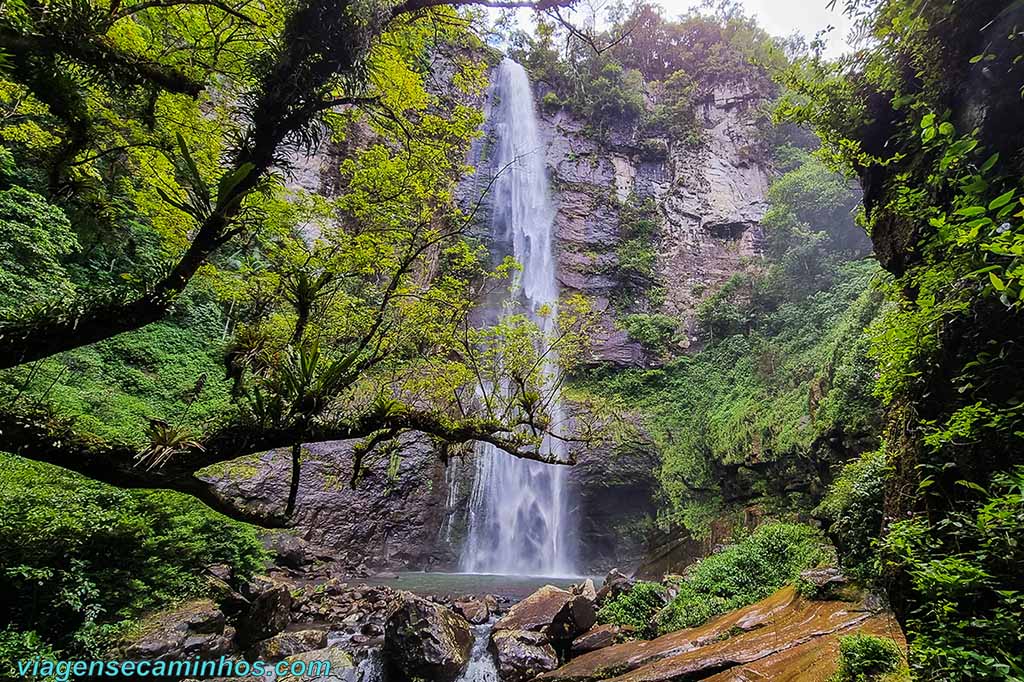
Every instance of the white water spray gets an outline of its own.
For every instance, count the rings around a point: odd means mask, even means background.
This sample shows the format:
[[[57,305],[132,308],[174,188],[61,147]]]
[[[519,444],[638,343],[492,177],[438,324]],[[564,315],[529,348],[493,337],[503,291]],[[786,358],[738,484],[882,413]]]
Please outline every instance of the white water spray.
[[[476,474],[469,508],[468,535],[461,557],[461,570],[478,573],[558,576],[574,574],[575,535],[570,526],[567,501],[567,467],[516,458],[483,443],[476,454]],[[499,173],[493,187],[492,234],[497,242],[511,242],[514,259],[523,267],[513,286],[506,312],[526,312],[543,330],[548,338],[556,331],[558,288],[552,238],[554,212],[549,195],[542,143],[538,133],[537,119],[528,77],[522,66],[506,58],[499,66],[494,91],[498,100],[493,110],[497,145],[494,169]],[[565,459],[564,441],[548,437],[540,450],[559,459]],[[553,390],[557,371],[557,357],[550,353],[546,369],[548,393]],[[565,422],[562,406],[556,401],[549,409],[555,430]]]

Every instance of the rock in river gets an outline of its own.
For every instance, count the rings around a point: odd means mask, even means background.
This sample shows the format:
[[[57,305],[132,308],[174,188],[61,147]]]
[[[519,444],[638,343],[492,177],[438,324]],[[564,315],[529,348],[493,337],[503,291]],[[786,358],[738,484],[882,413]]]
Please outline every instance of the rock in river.
[[[574,657],[588,652],[597,650],[615,644],[621,635],[621,630],[619,626],[610,624],[597,625],[573,640],[571,652]]]
[[[502,630],[494,633],[491,642],[492,648],[497,658],[499,675],[502,682],[523,682],[531,680],[540,674],[558,668],[558,655],[542,633],[519,630]]]
[[[437,682],[451,682],[466,668],[473,641],[471,629],[465,619],[443,606],[406,592],[401,592],[385,623],[384,655],[399,679],[408,680],[420,678]]]
[[[321,649],[327,646],[327,631],[319,629],[307,629],[280,633],[270,638],[258,642],[253,648],[253,654],[258,658],[271,661],[275,661],[312,650]]]
[[[238,634],[240,642],[243,646],[249,646],[259,641],[273,636],[282,631],[290,623],[292,599],[291,589],[286,582],[263,576],[258,576],[243,589],[243,595],[250,601],[250,606],[238,619]]]
[[[495,625],[495,631],[508,630],[519,630],[541,633],[548,642],[569,642],[574,638],[590,629],[597,620],[593,602],[585,594],[576,594],[547,584],[516,605],[502,618]]]
[[[465,618],[471,623],[475,625],[486,623],[490,617],[490,609],[486,599],[481,598],[479,599],[471,599],[456,601],[453,605],[454,610]]]

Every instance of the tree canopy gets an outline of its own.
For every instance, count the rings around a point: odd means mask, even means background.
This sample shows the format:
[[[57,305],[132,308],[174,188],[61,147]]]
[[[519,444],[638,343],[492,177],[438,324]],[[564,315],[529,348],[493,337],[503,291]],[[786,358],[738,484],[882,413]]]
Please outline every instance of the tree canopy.
[[[470,238],[479,198],[457,203],[455,185],[469,171],[464,156],[480,125],[479,97],[488,54],[457,7],[472,2],[338,3],[315,0],[264,3],[193,0],[75,3],[6,2],[2,14],[0,204],[0,281],[11,283],[0,300],[0,362],[9,405],[0,415],[0,449],[63,466],[116,485],[171,488],[193,494],[230,515],[275,525],[283,519],[256,518],[225,503],[194,473],[207,465],[265,449],[293,447],[292,509],[300,467],[299,444],[317,440],[364,438],[363,454],[412,430],[435,437],[444,453],[473,441],[489,441],[514,456],[545,459],[537,447],[550,426],[543,347],[566,345],[562,361],[570,362],[588,315],[582,300],[564,306],[555,338],[539,341],[540,330],[520,317],[481,331],[468,323],[472,303],[512,274],[514,263],[490,264],[486,249]],[[55,402],[50,392],[83,356],[77,351],[156,324],[164,331],[191,326],[196,332],[173,332],[177,341],[205,344],[193,350],[211,362],[158,380],[174,383],[176,413],[153,404],[146,428],[81,422]],[[293,170],[315,151],[335,154],[329,193],[291,183]],[[480,386],[503,387],[481,401]],[[140,391],[127,383],[117,387],[129,395]]]

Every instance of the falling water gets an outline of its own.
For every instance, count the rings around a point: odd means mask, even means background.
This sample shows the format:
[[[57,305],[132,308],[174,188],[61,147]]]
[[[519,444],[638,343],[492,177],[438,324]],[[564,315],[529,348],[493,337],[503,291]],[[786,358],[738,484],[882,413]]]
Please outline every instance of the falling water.
[[[502,307],[503,314],[526,312],[550,337],[556,326],[558,294],[555,260],[552,245],[553,208],[549,196],[544,157],[529,80],[522,66],[506,58],[498,68],[493,112],[496,141],[495,171],[498,175],[493,188],[492,234],[496,243],[511,243],[512,255],[523,268],[513,285],[510,298]],[[570,527],[566,494],[567,467],[512,457],[485,443],[477,450],[476,472],[469,510],[469,532],[461,557],[461,569],[467,572],[551,576],[573,574],[574,534]],[[564,441],[548,437],[540,450],[559,459],[565,458]],[[553,389],[558,360],[551,352],[546,370],[548,391]],[[561,405],[556,402],[549,408],[556,429],[565,421]]]

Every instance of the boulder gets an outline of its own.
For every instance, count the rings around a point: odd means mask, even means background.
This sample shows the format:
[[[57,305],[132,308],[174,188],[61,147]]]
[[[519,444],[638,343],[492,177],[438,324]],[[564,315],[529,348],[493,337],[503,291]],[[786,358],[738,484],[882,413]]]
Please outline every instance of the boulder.
[[[309,651],[325,648],[327,644],[327,631],[318,629],[310,629],[279,633],[269,638],[256,643],[252,648],[253,657],[265,660],[275,661]]]
[[[597,620],[593,602],[585,596],[576,594],[547,584],[511,608],[509,612],[495,624],[494,631],[517,630],[541,633],[548,642],[569,642],[574,638],[590,629]]]
[[[238,616],[237,625],[240,643],[246,647],[273,636],[282,631],[289,624],[292,601],[291,591],[288,584],[263,576],[258,576],[243,589],[243,595],[249,600],[249,607]]]
[[[453,610],[464,617],[469,623],[478,625],[485,623],[489,620],[491,611],[486,600],[482,599],[475,599],[456,601],[453,605]]]
[[[270,554],[275,564],[285,567],[298,569],[310,563],[312,558],[308,548],[308,543],[295,535],[284,531],[269,531],[261,536],[260,540],[263,546]]]
[[[855,601],[865,596],[862,588],[849,580],[839,569],[832,567],[805,570],[800,575],[801,594],[810,599]]]
[[[595,603],[599,605],[609,598],[614,598],[620,594],[628,591],[632,588],[634,581],[620,572],[616,569],[612,569],[606,576],[604,580],[601,588],[596,595]]]
[[[347,559],[354,562],[345,570],[352,575],[369,576],[377,569],[391,569],[410,564],[425,566],[432,561],[449,560],[451,548],[435,541],[445,517],[446,469],[428,440],[402,436],[402,465],[394,477],[381,470],[368,471],[355,490],[345,483],[351,479],[353,462],[352,450],[358,440],[307,443],[303,445],[302,470],[293,520],[295,533],[307,541],[309,553],[315,557],[321,547],[350,554]],[[281,515],[288,495],[291,476],[291,448],[281,448],[202,469],[197,475],[203,480],[212,483],[219,495],[240,508],[262,515]],[[297,551],[287,548],[283,555],[272,547],[276,562],[292,568],[302,559]],[[363,557],[375,557],[381,564],[358,567]],[[285,541],[294,548],[299,544]]]
[[[412,680],[420,678],[437,682],[451,682],[466,668],[474,639],[469,624],[463,618],[444,606],[406,592],[401,592],[385,623],[384,655],[400,680]]]
[[[591,601],[596,603],[597,599],[597,594],[593,580],[588,577],[584,582],[578,585],[574,585],[572,589],[573,593],[584,597]]]
[[[327,647],[290,656],[284,660],[293,665],[304,663],[309,666],[314,666],[325,661],[330,664],[329,671],[320,670],[319,672],[308,666],[303,673],[298,673],[298,666],[290,668],[296,674],[286,674],[279,678],[277,682],[354,682],[358,679],[356,668],[350,655],[339,647]]]
[[[574,657],[609,646],[616,643],[622,633],[620,626],[609,624],[596,625],[572,641],[571,653]]]
[[[491,645],[496,657],[499,676],[502,682],[523,682],[534,679],[537,675],[556,669],[559,663],[557,653],[542,633],[520,630],[503,630],[494,633],[491,640]]]
[[[142,621],[139,630],[141,634],[124,646],[124,657],[133,660],[176,660],[194,656],[209,657],[218,657],[234,651],[235,630],[225,626],[225,616],[212,601],[203,599],[186,603],[172,610],[153,614]]]

